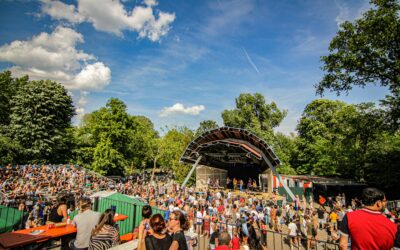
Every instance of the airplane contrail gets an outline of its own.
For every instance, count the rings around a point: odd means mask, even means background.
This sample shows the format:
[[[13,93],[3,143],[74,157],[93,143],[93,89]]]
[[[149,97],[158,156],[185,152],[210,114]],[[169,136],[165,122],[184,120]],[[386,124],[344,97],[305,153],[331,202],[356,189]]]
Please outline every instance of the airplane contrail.
[[[257,67],[254,63],[249,55],[246,50],[242,47],[243,50],[249,62],[254,69],[259,75],[260,73]]]

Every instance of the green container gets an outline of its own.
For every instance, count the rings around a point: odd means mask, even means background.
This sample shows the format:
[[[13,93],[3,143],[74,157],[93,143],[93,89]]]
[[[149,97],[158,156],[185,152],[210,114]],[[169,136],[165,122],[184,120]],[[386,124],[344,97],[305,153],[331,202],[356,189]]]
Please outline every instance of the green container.
[[[139,225],[142,219],[142,211],[143,207],[147,204],[136,199],[119,193],[116,193],[104,198],[99,198],[98,211],[102,213],[107,209],[109,209],[115,206],[116,210],[116,213],[126,215],[129,217],[126,220],[118,222],[119,227],[120,231],[120,235],[122,235],[133,232],[135,228]],[[166,212],[162,210],[155,207],[152,207],[153,214],[160,213],[163,217]]]
[[[0,205],[0,233],[11,232],[13,229],[15,227],[22,222],[23,218],[27,213],[28,212],[24,212],[17,210],[19,209],[7,207]]]

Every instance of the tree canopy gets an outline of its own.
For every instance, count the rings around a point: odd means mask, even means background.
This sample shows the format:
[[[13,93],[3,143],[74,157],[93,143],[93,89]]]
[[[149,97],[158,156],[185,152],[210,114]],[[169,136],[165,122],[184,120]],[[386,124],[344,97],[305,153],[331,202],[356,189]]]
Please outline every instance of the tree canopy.
[[[50,80],[42,81],[31,81],[19,88],[17,92],[12,98],[10,104],[12,106],[8,131],[9,137],[16,141],[22,148],[22,155],[24,159],[36,162],[63,162],[69,159],[65,158],[69,152],[68,141],[64,139],[67,135],[67,129],[71,127],[71,119],[75,113],[71,98],[63,86]]]
[[[276,102],[266,103],[264,96],[258,92],[253,95],[248,93],[242,93],[235,99],[236,103],[236,108],[232,110],[224,110],[221,114],[225,125],[228,126],[247,129],[270,142],[268,139],[273,139],[273,129],[279,125],[286,115],[287,111],[278,109]]]
[[[336,35],[332,40],[329,47],[330,55],[320,57],[324,64],[323,69],[326,73],[322,80],[316,86],[318,94],[322,94],[327,89],[334,91],[338,94],[349,91],[355,86],[359,86],[363,87],[369,84],[377,84],[389,88],[391,95],[388,95],[383,103],[386,107],[391,111],[387,113],[393,126],[399,129],[400,121],[400,93],[400,2],[397,0],[370,0],[376,6],[363,14],[362,18],[355,20],[353,23],[348,21],[341,24],[340,28]]]
[[[195,133],[195,137],[197,137],[201,135],[205,132],[211,130],[219,128],[219,126],[216,121],[210,120],[205,120],[201,122],[200,122],[199,126]]]

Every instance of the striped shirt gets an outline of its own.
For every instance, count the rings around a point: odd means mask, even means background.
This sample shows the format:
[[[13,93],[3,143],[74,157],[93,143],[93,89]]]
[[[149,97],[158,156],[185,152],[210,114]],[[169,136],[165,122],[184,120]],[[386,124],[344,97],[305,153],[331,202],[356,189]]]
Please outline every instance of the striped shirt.
[[[118,230],[114,227],[109,225],[104,225],[100,231],[95,235],[91,237],[89,246],[89,250],[105,250],[110,248],[118,244],[119,242],[119,234]]]

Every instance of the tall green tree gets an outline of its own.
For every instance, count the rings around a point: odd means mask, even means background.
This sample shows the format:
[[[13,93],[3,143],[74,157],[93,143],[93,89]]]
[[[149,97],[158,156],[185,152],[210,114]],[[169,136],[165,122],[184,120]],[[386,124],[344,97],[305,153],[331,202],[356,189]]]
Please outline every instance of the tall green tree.
[[[363,87],[369,84],[380,84],[381,86],[388,87],[391,93],[383,104],[392,111],[388,113],[391,121],[394,127],[399,128],[400,124],[400,109],[399,105],[400,77],[400,2],[397,0],[371,0],[369,1],[375,6],[363,14],[362,18],[358,19],[353,22],[346,21],[341,25],[339,30],[331,42],[329,48],[330,54],[321,58],[324,64],[323,69],[326,73],[321,82],[316,86],[318,94],[322,94],[327,88],[338,93],[350,91],[354,85]]]
[[[186,127],[175,127],[167,130],[163,138],[163,145],[165,145],[162,155],[160,159],[160,163],[163,167],[168,169],[172,169],[174,175],[176,179],[179,183],[182,183],[190,170],[191,166],[187,164],[183,164],[179,162],[181,156],[189,143],[194,139],[194,135],[193,131]],[[194,179],[192,175],[191,184]]]
[[[373,103],[364,103],[356,105],[352,105],[337,101],[321,99],[312,102],[306,106],[297,128],[299,133],[297,157],[298,173],[308,174],[313,173],[319,175],[337,175],[362,181],[365,180],[365,175],[367,171],[367,163],[370,156],[370,150],[375,140],[385,133],[385,129],[384,116],[381,109],[376,109]]]
[[[279,132],[278,132],[276,133],[275,134],[275,138],[274,151],[277,155],[281,162],[281,164],[278,168],[277,171],[281,174],[295,175],[296,171],[294,167],[294,163],[293,159],[296,154],[297,150],[296,144],[297,138],[293,133],[289,135],[289,136]]]
[[[133,116],[133,127],[131,140],[129,144],[131,155],[130,167],[128,172],[132,172],[133,169],[141,169],[149,165],[153,162],[153,166],[157,164],[157,160],[153,160],[156,158],[153,154],[156,150],[158,143],[157,141],[159,138],[157,131],[154,130],[154,126],[150,119],[146,117],[142,116]]]
[[[20,155],[22,150],[23,150],[18,143],[14,142],[13,140],[6,136],[0,135],[0,166],[4,166],[8,164],[15,164],[22,163],[18,160],[20,160]]]
[[[297,171],[302,174],[331,175],[338,175],[337,170],[339,163],[340,152],[336,151],[340,148],[338,144],[341,126],[340,122],[338,118],[340,111],[347,105],[343,102],[323,99],[319,99],[313,101],[306,106],[297,128],[299,136],[298,145]]]
[[[9,136],[19,144],[23,149],[24,162],[64,162],[69,159],[65,154],[68,150],[68,146],[64,137],[68,136],[67,129],[71,127],[71,118],[75,113],[71,98],[63,86],[55,82],[47,80],[43,81],[31,81],[19,88],[18,92],[13,97],[11,101],[11,109],[10,124],[8,128]]]
[[[9,125],[10,121],[11,109],[11,101],[16,94],[20,87],[27,84],[29,78],[26,76],[19,78],[13,78],[10,71],[5,71],[0,74],[0,126],[5,126]],[[0,132],[1,134],[1,129]]]
[[[290,164],[290,152],[285,146],[291,145],[291,139],[282,134],[277,134],[274,132],[274,128],[278,127],[287,114],[287,110],[280,110],[277,106],[275,102],[267,103],[263,95],[259,93],[255,93],[254,95],[242,92],[236,100],[236,108],[232,110],[224,110],[222,113],[222,117],[225,125],[232,127],[243,128],[252,132],[267,142],[271,146],[272,146],[282,163],[282,165],[279,169],[280,173],[293,174],[294,170]]]
[[[279,126],[286,115],[287,111],[278,109],[276,102],[266,103],[264,96],[259,93],[255,93],[254,95],[246,93],[242,93],[235,99],[236,103],[236,108],[232,110],[224,110],[222,113],[222,117],[225,125],[227,126],[247,129],[269,142],[274,141],[274,134],[273,129]]]
[[[210,130],[216,129],[220,127],[219,126],[216,121],[212,120],[205,120],[201,122],[200,122],[199,126],[195,133],[195,137],[197,137]]]
[[[120,99],[112,98],[107,101],[106,106],[85,116],[80,127],[77,132],[78,140],[80,142],[77,154],[80,163],[101,173],[109,175],[121,175],[129,163],[124,159],[128,158],[130,134],[133,122],[126,110],[126,106]]]
[[[154,130],[152,122],[147,118],[143,116],[132,116],[127,113],[127,108],[124,102],[116,98],[110,98],[105,106],[87,115],[83,118],[81,126],[77,130],[75,134],[77,139],[78,145],[76,152],[78,163],[95,170],[108,175],[120,175],[124,173],[132,173],[136,169],[140,169],[144,167],[153,160],[149,155],[152,146],[151,141],[158,136],[156,131]],[[110,157],[106,162],[105,157]]]
[[[106,136],[106,134],[102,134],[100,142],[96,146],[94,150],[92,169],[97,172],[103,175],[117,175],[122,176],[124,173],[124,169],[126,165],[127,167],[127,162],[122,153],[115,149],[114,145],[111,141],[111,138]]]

